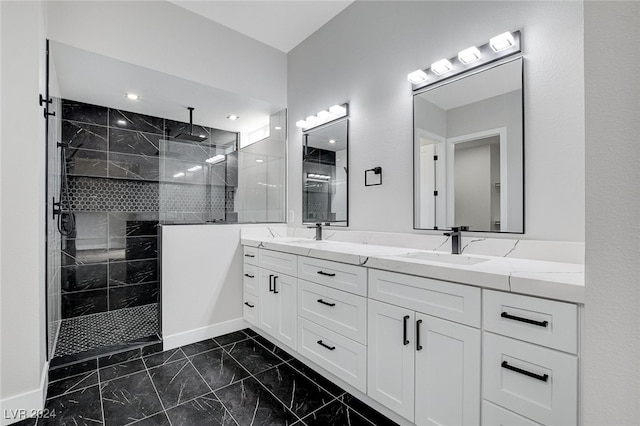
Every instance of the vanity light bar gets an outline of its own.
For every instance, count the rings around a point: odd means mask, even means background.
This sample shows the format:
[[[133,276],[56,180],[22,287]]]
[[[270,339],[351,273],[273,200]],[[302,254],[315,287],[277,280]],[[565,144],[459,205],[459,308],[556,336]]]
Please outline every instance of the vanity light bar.
[[[327,175],[312,173],[308,173],[307,176],[309,178],[318,179],[329,180],[331,177]]]
[[[415,91],[470,70],[490,63],[495,61],[521,52],[521,31],[515,31],[513,32],[506,32],[491,38],[488,43],[480,46],[471,46],[459,52],[456,57],[448,59],[442,59],[431,64],[429,69],[414,71],[408,74],[407,79],[412,85],[412,89]]]
[[[337,119],[342,118],[348,115],[348,102],[340,105],[335,105],[331,107],[327,110],[323,110],[317,113],[317,115],[308,116],[305,120],[300,120],[296,122],[296,126],[306,131],[312,128],[325,124],[329,122]]]

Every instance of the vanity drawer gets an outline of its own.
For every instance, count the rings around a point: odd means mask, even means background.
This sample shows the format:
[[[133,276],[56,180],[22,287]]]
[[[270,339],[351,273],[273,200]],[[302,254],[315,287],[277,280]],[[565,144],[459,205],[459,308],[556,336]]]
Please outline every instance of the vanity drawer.
[[[243,285],[244,291],[252,294],[256,296],[258,295],[258,267],[250,264],[245,264],[243,274]]]
[[[543,426],[538,423],[491,403],[487,401],[482,401],[482,426]]]
[[[369,298],[414,310],[426,314],[479,328],[481,316],[481,292],[480,288],[431,279],[390,272],[371,269],[369,273]]]
[[[270,250],[260,249],[259,252],[259,266],[266,269],[295,277],[297,274],[297,256],[292,254],[279,252]]]
[[[258,249],[254,247],[244,246],[243,247],[243,256],[244,262],[245,264],[258,265]]]
[[[483,322],[485,330],[548,347],[576,354],[578,345],[578,322],[577,306],[572,304],[501,292],[484,290],[483,299]]]
[[[336,262],[300,256],[298,259],[298,264],[299,278],[363,296],[367,296],[367,270],[363,267]]]
[[[298,315],[312,321],[362,344],[366,344],[367,336],[367,307],[366,298],[299,279],[298,284]]]
[[[577,357],[568,354],[505,337],[483,332],[483,398],[547,426],[557,425],[562,426],[577,425],[577,383],[578,368]]]
[[[366,393],[366,374],[367,368],[366,347],[334,332],[329,330],[303,318],[299,318],[298,325],[298,352],[309,359],[362,392]]]
[[[253,325],[259,326],[258,321],[258,312],[259,306],[258,297],[252,294],[245,291],[243,299],[243,313],[244,319]]]

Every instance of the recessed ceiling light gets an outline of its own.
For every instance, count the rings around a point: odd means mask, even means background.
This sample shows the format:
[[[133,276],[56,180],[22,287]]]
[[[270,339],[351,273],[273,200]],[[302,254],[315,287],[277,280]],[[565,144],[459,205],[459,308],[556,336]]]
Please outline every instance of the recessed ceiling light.
[[[236,115],[232,114],[230,115],[228,115],[227,118],[233,121],[238,120],[240,117]]]
[[[274,129],[276,130],[280,130],[283,128],[280,126],[275,126]]]
[[[136,94],[132,93],[127,93],[126,96],[128,99],[133,100],[138,100],[139,98],[140,97]]]
[[[198,171],[202,169],[202,166],[198,165],[193,167],[192,167],[186,170],[190,171],[188,172],[193,172]]]
[[[331,144],[335,144],[336,142],[336,140],[334,139],[330,139],[328,142]]]
[[[174,173],[173,178],[179,178],[185,176],[185,173],[184,172],[180,172],[175,174]]]
[[[451,62],[446,59],[443,59],[436,62],[431,65],[431,69],[436,75],[440,75],[449,71],[453,68]]]
[[[466,49],[458,53],[458,57],[459,61],[465,65],[476,61],[480,59],[481,55],[479,49],[474,46]]]
[[[510,32],[506,32],[501,34],[490,39],[489,43],[491,48],[496,52],[504,50],[514,45],[515,42],[513,36]]]
[[[120,125],[125,125],[128,123],[124,120],[120,119],[118,121],[117,119],[117,124]]]
[[[265,160],[259,159],[257,159],[256,162],[261,163]]]
[[[416,71],[409,73],[407,77],[408,81],[412,83],[413,84],[418,84],[423,82],[427,80],[427,74],[422,70],[416,70]]]

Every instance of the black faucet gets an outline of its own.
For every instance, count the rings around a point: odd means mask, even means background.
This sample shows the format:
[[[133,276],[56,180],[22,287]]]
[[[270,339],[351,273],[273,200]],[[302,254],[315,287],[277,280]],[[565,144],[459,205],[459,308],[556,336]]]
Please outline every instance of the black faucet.
[[[457,227],[451,227],[452,232],[444,233],[445,236],[451,237],[452,245],[452,249],[451,254],[460,254],[462,245],[462,231],[467,231],[469,230],[468,226],[459,226]]]
[[[313,226],[308,226],[308,228],[314,228],[316,229],[316,233],[315,240],[317,241],[321,241],[322,239],[322,223],[317,223]]]

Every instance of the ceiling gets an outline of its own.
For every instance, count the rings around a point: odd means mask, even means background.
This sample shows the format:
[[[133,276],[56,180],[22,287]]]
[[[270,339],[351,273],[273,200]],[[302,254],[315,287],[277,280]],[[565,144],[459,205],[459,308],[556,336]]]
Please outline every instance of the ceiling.
[[[69,46],[58,42],[51,42],[51,52],[60,92],[53,95],[72,100],[185,122],[189,120],[187,106],[194,107],[194,123],[215,128],[234,132],[249,133],[269,124],[269,116],[283,108],[281,107],[180,78]],[[125,95],[129,91],[141,96],[137,101],[129,101]],[[234,122],[226,118],[231,114],[239,115],[240,119]]]
[[[261,0],[210,1],[204,0],[169,0],[173,3],[202,16],[275,48],[283,52],[287,53],[320,28],[351,4],[354,0],[295,0],[283,1]]]

